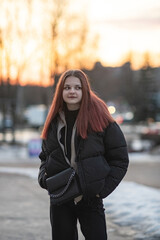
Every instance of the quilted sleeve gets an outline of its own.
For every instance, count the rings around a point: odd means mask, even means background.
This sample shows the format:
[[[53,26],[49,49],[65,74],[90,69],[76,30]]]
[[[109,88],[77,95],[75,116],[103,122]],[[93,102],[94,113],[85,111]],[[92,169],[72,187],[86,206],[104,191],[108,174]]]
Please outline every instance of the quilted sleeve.
[[[126,174],[129,162],[127,147],[127,145],[123,134],[119,126],[115,121],[114,123],[110,123],[110,125],[106,128],[104,136],[105,154],[106,159],[108,163],[111,168],[110,174],[106,177],[105,181],[105,185],[103,189],[100,193],[100,197],[104,198],[108,196],[118,185]]]
[[[45,148],[45,141],[43,141],[42,144],[42,150],[40,154],[39,153],[39,157],[41,161],[41,163],[39,169],[38,180],[39,184],[42,188],[47,189],[46,182],[47,175],[46,172],[45,168],[47,160],[47,154]]]

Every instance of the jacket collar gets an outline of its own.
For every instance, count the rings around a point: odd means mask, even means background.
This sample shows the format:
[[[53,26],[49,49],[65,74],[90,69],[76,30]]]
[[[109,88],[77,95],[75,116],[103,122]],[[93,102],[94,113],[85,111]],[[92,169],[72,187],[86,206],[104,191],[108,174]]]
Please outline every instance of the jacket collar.
[[[57,138],[60,145],[62,149],[66,160],[68,164],[69,164],[74,168],[76,169],[77,167],[75,162],[76,156],[75,147],[75,143],[76,127],[76,121],[73,127],[71,141],[71,163],[66,156],[65,152],[66,142],[66,132],[65,135],[65,147],[60,141],[61,135],[61,131],[63,127],[67,127],[66,121],[65,119],[65,115],[63,111],[59,111],[58,123],[57,132]]]

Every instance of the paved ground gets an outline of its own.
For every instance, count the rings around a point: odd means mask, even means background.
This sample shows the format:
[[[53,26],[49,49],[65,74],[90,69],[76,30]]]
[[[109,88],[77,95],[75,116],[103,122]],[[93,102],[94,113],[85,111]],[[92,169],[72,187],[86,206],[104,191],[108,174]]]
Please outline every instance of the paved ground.
[[[134,163],[130,162],[130,163],[127,174],[126,175],[124,179],[124,180],[131,181],[146,185],[151,187],[160,188],[160,160],[159,158],[159,162],[132,162]]]
[[[49,199],[47,194],[44,190],[40,188],[37,182],[33,179],[21,175],[1,173],[0,176],[0,240],[51,240],[51,232],[49,220]],[[148,185],[154,187],[159,187],[160,183],[160,163],[156,162],[151,163],[131,163],[127,174],[124,180],[134,181],[139,183]],[[107,214],[106,219],[107,217],[108,239],[111,240],[134,240],[134,233],[131,228],[127,227],[120,227],[114,223]],[[5,166],[34,167],[38,167],[37,163],[32,164],[22,163],[14,163],[10,164],[0,163],[0,166]],[[79,231],[79,240],[84,240],[84,238]]]

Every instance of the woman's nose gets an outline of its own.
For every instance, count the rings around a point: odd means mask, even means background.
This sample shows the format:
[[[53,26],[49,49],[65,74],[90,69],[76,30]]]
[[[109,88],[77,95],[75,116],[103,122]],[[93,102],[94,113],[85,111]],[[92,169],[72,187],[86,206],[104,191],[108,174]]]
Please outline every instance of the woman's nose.
[[[70,89],[71,94],[72,93],[75,92],[75,88],[73,87],[71,88]]]

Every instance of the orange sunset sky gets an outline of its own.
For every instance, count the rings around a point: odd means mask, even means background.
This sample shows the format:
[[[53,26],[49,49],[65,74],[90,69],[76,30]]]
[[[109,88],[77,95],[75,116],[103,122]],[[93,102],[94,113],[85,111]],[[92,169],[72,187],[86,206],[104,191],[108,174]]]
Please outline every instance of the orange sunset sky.
[[[138,69],[143,65],[144,57],[144,53],[148,52],[150,56],[150,62],[153,67],[160,66],[160,0],[136,0],[132,1],[124,0],[80,0],[67,0],[66,4],[69,10],[69,14],[84,14],[86,17],[90,34],[94,36],[98,34],[98,46],[94,57],[96,61],[101,61],[104,66],[119,66],[125,62],[130,54],[132,62],[132,69]],[[7,56],[12,56],[10,60],[10,77],[14,79],[18,74],[21,84],[29,83],[47,85],[49,82],[49,62],[48,57],[49,41],[47,37],[45,38],[47,32],[49,32],[49,26],[47,22],[49,18],[48,12],[50,5],[53,0],[6,0],[2,0],[0,10],[0,26],[1,34],[6,41],[0,45],[4,48],[1,51],[1,74],[5,76],[8,70],[6,62]],[[20,30],[18,33],[14,31],[14,27],[17,23]],[[17,72],[17,66],[21,66],[21,71]]]
[[[132,1],[124,0],[114,0],[110,1],[106,0],[98,0],[96,1],[89,1],[89,11],[90,21],[93,23],[92,26],[95,31],[99,32],[100,36],[99,54],[99,58],[103,61],[104,64],[113,65],[119,65],[124,59],[129,51],[133,53],[133,68],[139,68],[142,63],[142,57],[144,52],[149,52],[151,56],[152,64],[156,66],[160,66],[160,0],[136,0]]]

